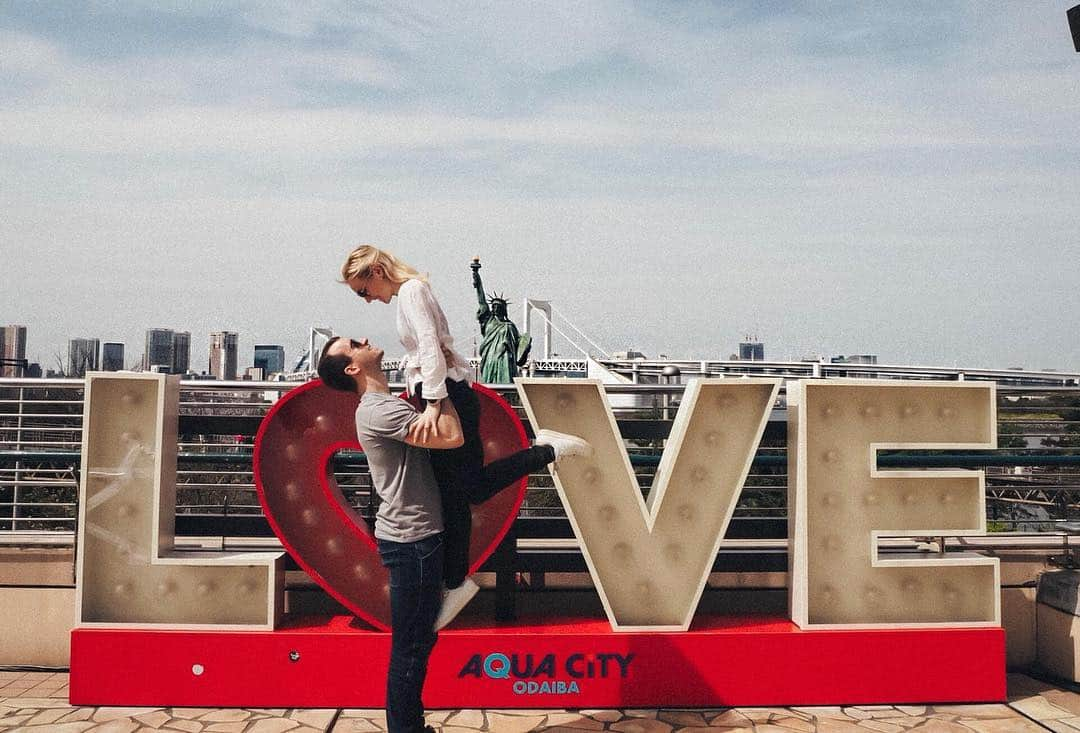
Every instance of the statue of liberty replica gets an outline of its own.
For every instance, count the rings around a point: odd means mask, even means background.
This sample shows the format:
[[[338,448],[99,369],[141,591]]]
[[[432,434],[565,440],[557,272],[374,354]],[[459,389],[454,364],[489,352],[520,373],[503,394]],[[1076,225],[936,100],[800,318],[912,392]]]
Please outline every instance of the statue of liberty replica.
[[[489,384],[509,384],[519,373],[519,368],[527,362],[531,346],[531,336],[527,333],[521,336],[516,326],[508,317],[506,297],[491,293],[490,301],[485,294],[479,272],[481,265],[477,256],[470,265],[473,273],[473,284],[477,294],[479,306],[477,316],[481,328],[482,340],[480,347],[480,381]]]

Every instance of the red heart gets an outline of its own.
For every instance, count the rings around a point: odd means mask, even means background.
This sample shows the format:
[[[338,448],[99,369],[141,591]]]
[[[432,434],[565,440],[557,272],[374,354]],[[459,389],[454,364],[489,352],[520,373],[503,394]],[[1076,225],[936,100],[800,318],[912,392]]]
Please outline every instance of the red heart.
[[[257,432],[253,459],[255,483],[265,516],[282,544],[302,568],[332,596],[360,618],[382,631],[390,628],[388,574],[381,563],[374,538],[366,523],[348,504],[334,479],[331,461],[335,453],[344,449],[362,450],[354,435],[357,396],[331,390],[317,379],[287,392],[269,411]],[[475,572],[500,543],[513,522],[524,497],[527,476],[488,501],[472,508],[473,527],[470,548],[470,572]],[[474,384],[480,403],[480,433],[487,463],[529,446],[525,429],[509,404],[492,390]]]

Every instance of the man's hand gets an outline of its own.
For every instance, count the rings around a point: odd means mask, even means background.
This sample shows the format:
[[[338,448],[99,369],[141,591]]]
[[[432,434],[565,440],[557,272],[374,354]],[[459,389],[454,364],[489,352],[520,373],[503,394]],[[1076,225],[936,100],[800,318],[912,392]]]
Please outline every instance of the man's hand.
[[[432,449],[451,449],[461,447],[464,442],[460,420],[452,402],[447,398],[434,405],[429,403],[425,409],[411,424],[405,442],[410,445]]]
[[[437,402],[428,402],[425,409],[415,423],[415,435],[421,442],[428,443],[439,436],[438,423],[438,419],[441,412],[441,401]]]

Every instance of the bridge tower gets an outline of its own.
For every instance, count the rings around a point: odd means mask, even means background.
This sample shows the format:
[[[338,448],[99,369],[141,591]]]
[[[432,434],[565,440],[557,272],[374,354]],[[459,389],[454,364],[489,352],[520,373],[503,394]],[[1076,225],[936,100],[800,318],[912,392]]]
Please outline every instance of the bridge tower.
[[[551,358],[552,324],[552,311],[550,301],[532,299],[524,297],[521,333],[530,333],[533,310],[540,310],[544,317],[543,350],[542,358],[546,360]]]

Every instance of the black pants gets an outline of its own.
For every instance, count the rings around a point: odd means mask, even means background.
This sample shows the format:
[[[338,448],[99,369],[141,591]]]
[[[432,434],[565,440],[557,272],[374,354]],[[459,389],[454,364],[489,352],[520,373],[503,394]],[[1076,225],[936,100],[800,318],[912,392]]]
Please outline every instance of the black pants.
[[[412,543],[400,543],[379,539],[377,543],[383,565],[389,570],[392,637],[386,696],[387,726],[389,733],[422,733],[424,726],[424,710],[421,697],[430,655],[437,637],[433,627],[442,602],[443,535],[437,534]]]
[[[441,494],[444,524],[444,583],[449,588],[459,587],[468,574],[468,563],[471,534],[471,504],[482,503],[522,477],[542,469],[555,458],[551,446],[532,446],[484,466],[483,446],[479,434],[480,403],[477,395],[467,382],[447,379],[448,397],[456,409],[462,425],[464,444],[456,449],[430,451],[431,461]],[[422,385],[417,385],[415,395],[422,400]]]

